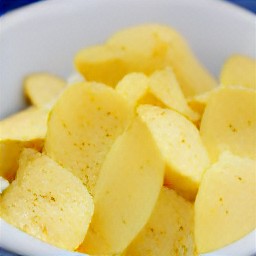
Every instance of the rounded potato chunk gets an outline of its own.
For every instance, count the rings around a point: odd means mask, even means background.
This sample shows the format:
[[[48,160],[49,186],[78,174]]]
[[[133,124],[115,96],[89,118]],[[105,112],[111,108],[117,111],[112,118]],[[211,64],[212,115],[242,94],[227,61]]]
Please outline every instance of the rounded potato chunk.
[[[92,199],[90,195],[79,179],[56,163],[48,157],[31,149],[25,149],[21,155],[19,168],[16,179],[11,184],[3,193],[0,200],[1,217],[11,224],[27,233],[53,245],[69,250],[75,250],[83,240],[89,225],[94,208]]]
[[[217,84],[211,76],[199,62],[194,55],[185,41],[183,37],[170,27],[156,24],[149,24],[128,28],[120,31],[113,35],[104,45],[92,47],[82,50],[75,56],[75,64],[78,71],[82,73],[86,79],[103,82],[114,87],[122,77],[131,72],[142,72],[149,75],[156,70],[161,69],[168,66],[172,67],[185,96],[190,96],[212,89]]]
[[[111,254],[123,252],[124,250],[144,226],[149,218],[156,202],[163,183],[164,169],[164,163],[155,143],[145,124],[137,117],[132,125],[117,139],[102,166],[95,192],[94,200],[95,206],[95,210],[91,224],[85,239],[79,251],[85,252],[89,254]]]
[[[225,151],[230,151],[235,154],[245,157],[250,157],[256,160],[256,91],[250,88],[236,87],[223,87],[218,90],[211,96],[204,113],[201,122],[200,133],[203,141],[208,151],[210,157],[213,162],[217,161],[220,154]]]
[[[180,114],[172,110],[149,105],[140,105],[137,110],[139,115],[146,124],[151,132],[166,163],[165,182],[184,196],[189,199],[194,199],[203,173],[210,163],[207,152],[203,145],[197,128],[187,119]]]
[[[91,194],[94,194],[94,189],[102,163],[116,138],[122,133],[131,121],[132,109],[122,96],[118,94],[115,90],[102,84],[85,82],[73,85],[66,90],[61,96],[53,108],[49,118],[45,146],[45,151],[47,155],[79,177],[86,186]]]
[[[255,216],[256,210],[256,191],[255,187],[256,181],[255,169],[256,165],[256,161],[248,158],[244,158],[233,155],[229,152],[225,152],[220,157],[219,161],[211,166],[206,172],[202,180],[195,202],[195,237],[197,248],[200,254],[216,250],[238,240],[256,228],[256,220]]]
[[[195,248],[193,232],[194,224],[194,212],[193,205],[180,196],[174,191],[165,187],[162,187],[158,200],[148,222],[128,247],[125,255],[130,256],[163,256],[172,256],[176,255],[183,256],[188,256],[197,255]]]

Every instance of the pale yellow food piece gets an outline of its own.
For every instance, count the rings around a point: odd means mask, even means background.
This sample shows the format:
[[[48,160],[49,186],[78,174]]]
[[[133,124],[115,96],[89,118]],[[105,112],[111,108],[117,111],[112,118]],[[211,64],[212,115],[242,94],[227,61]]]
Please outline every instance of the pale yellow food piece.
[[[122,80],[118,82],[117,86],[115,87],[116,91],[122,95],[129,103],[133,107],[135,107],[142,98],[146,96],[149,92],[149,79],[145,74],[141,73],[130,73],[126,75],[125,75]]]
[[[237,155],[256,159],[256,91],[250,88],[236,87],[228,87],[221,88],[212,95],[203,115],[201,123],[200,131],[202,139],[208,151],[212,161],[216,161],[221,153],[227,150]]]
[[[204,112],[205,108],[209,101],[211,96],[218,90],[221,88],[219,87],[217,87],[209,91],[187,98],[187,103],[191,109],[198,113],[200,116],[200,120]]]
[[[87,81],[94,81],[110,85],[111,86],[116,86],[117,82],[122,79],[125,74],[130,73],[123,61],[124,57],[124,53],[116,48],[111,47],[107,47],[104,45],[93,46],[79,51],[75,57],[75,65],[78,71],[84,76]]]
[[[149,220],[147,223],[138,235],[128,247],[126,254],[126,256],[161,256],[159,255],[170,256],[178,255],[181,256],[188,256],[197,255],[194,242],[193,229],[194,231],[194,211],[192,203],[185,200],[174,191],[167,188],[163,187],[160,194],[157,202]]]
[[[159,71],[155,71],[150,77],[149,82],[149,86],[152,94],[162,102],[163,102],[165,106],[171,109],[175,110],[188,118],[192,121],[196,121],[199,119],[199,115],[190,108],[187,104],[186,100],[175,76],[171,68],[168,67]]]
[[[95,191],[94,201],[95,205],[95,210],[91,224],[82,247],[79,250],[91,254],[110,254],[124,251],[129,244],[144,226],[149,218],[156,202],[163,183],[164,169],[164,162],[150,133],[145,124],[137,117],[130,128],[123,133],[116,141],[103,164]]]
[[[166,162],[165,182],[184,196],[189,199],[194,199],[203,173],[210,163],[206,149],[204,147],[197,129],[192,123],[180,114],[175,111],[154,106],[146,105],[142,105],[138,107],[138,114],[147,125],[151,132]]]
[[[46,154],[80,178],[87,187],[90,193],[94,194],[93,190],[95,186],[101,166],[107,154],[116,138],[123,132],[131,121],[132,111],[129,105],[122,96],[121,96],[113,89],[102,84],[85,82],[73,85],[66,89],[53,108],[49,118],[45,146],[45,150]]]
[[[256,169],[256,161],[248,158],[244,158],[233,155],[227,152],[220,156],[219,161],[210,167],[206,172],[204,176],[197,195],[195,203],[195,236],[197,248],[200,253],[210,252],[218,249],[238,240],[256,228],[256,220],[255,216],[256,210],[256,177],[255,173]]]
[[[233,85],[236,86],[242,86],[256,89],[256,60],[252,58],[242,55],[234,55],[227,59],[222,68],[220,76],[220,83],[225,86]]]
[[[57,98],[60,93],[62,92],[66,85],[66,82],[60,78],[54,75],[52,75],[48,73],[35,73],[30,75],[25,78],[23,86],[24,86],[24,92],[33,105],[37,106],[41,106],[51,102],[52,101]]]
[[[75,250],[83,240],[89,225],[93,211],[93,200],[86,189],[78,178],[49,158],[31,149],[25,149],[21,155],[20,164],[16,179],[3,193],[0,200],[1,216],[6,221],[25,232],[51,244],[69,250]]]
[[[86,79],[103,82],[114,87],[122,77],[128,73],[133,72],[142,72],[148,75],[159,69],[169,66],[172,67],[185,96],[191,96],[211,89],[216,86],[216,82],[195,57],[185,41],[180,34],[171,28],[163,25],[152,24],[148,24],[125,29],[113,35],[104,45],[92,47],[82,50],[75,56],[75,63],[77,70],[83,74]]]
[[[31,107],[27,109],[17,113],[5,119],[0,121],[0,175],[9,180],[11,180],[14,178],[16,171],[18,167],[18,162],[19,156],[23,148],[34,148],[40,151],[42,149],[46,133],[47,127],[48,110],[43,108]]]

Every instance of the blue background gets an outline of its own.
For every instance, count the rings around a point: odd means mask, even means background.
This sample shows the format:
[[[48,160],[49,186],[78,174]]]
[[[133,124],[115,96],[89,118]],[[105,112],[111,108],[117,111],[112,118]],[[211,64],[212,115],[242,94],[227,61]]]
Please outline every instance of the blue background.
[[[31,3],[42,1],[43,0],[0,0],[0,15],[2,15],[17,8],[27,5]],[[231,2],[240,6],[256,14],[256,0],[224,0],[230,2]],[[6,251],[0,248],[0,256],[18,256],[15,254],[13,254]]]

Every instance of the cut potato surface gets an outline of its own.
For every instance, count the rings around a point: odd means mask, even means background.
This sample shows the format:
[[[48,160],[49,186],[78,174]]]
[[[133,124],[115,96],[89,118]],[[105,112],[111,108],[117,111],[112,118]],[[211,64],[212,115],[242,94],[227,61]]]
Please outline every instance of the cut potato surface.
[[[234,86],[242,86],[256,89],[256,60],[252,58],[242,55],[234,55],[229,58],[224,64],[221,71],[220,80],[221,84],[225,86],[233,85]]]
[[[148,75],[159,69],[169,66],[173,68],[178,81],[180,84],[185,96],[194,95],[211,89],[216,86],[216,82],[202,66],[193,54],[184,39],[176,31],[169,27],[155,24],[148,24],[125,29],[113,35],[104,45],[92,47],[82,50],[75,56],[75,63],[77,70],[83,74],[86,79],[106,83],[114,87],[123,76],[131,72],[142,72]]]
[[[204,143],[208,151],[212,161],[216,161],[221,153],[227,150],[237,155],[256,159],[256,91],[250,88],[236,87],[222,87],[212,95],[203,115],[201,123],[200,132]]]
[[[13,180],[18,166],[18,162],[19,156],[23,148],[33,148],[39,151],[42,149],[46,133],[47,127],[48,110],[43,108],[31,107],[0,121],[0,175],[9,180]]]
[[[94,195],[94,189],[102,163],[116,138],[124,131],[131,121],[132,111],[125,99],[121,96],[113,89],[102,84],[85,82],[70,86],[61,96],[53,108],[49,118],[48,127],[45,145],[45,150],[46,154],[80,178],[87,187],[90,193]]]
[[[185,200],[174,191],[167,188],[163,187],[151,216],[148,222],[138,235],[128,247],[125,256],[163,256],[172,256],[176,255],[183,256],[188,256],[197,255],[195,248],[193,232],[194,228],[194,211],[192,203]]]
[[[149,82],[149,86],[152,94],[162,102],[167,107],[171,109],[175,110],[188,118],[192,121],[196,121],[199,119],[199,115],[195,112],[188,106],[185,98],[179,84],[178,83],[174,73],[171,68],[168,67],[159,71],[155,71],[150,77]]]
[[[177,112],[171,110],[149,105],[140,105],[137,110],[139,115],[149,128],[166,162],[165,183],[176,189],[188,199],[194,199],[203,173],[210,163],[207,152],[203,145],[197,128],[188,120]]]
[[[116,141],[103,164],[95,191],[94,201],[95,205],[95,210],[92,221],[84,242],[79,251],[85,252],[89,254],[111,254],[125,251],[125,249],[147,222],[155,205],[163,183],[164,169],[164,162],[150,133],[147,127],[141,120],[137,118],[129,129],[121,136]]]
[[[24,83],[24,92],[27,97],[33,105],[37,106],[41,106],[51,102],[52,101],[57,98],[57,97],[65,87],[66,86],[66,82],[60,78],[56,76],[46,73],[37,73],[29,75],[25,78]]]
[[[195,238],[198,251],[202,253],[213,251],[225,246],[241,238],[256,228],[256,220],[255,216],[256,208],[256,174],[256,161],[248,158],[242,158],[226,152],[220,156],[219,161],[213,165],[206,172],[204,176],[198,192],[195,204]]]
[[[90,222],[93,211],[93,202],[91,197],[81,181],[68,171],[64,169],[48,157],[37,152],[31,149],[25,149],[21,155],[20,164],[16,179],[3,193],[0,200],[1,217],[14,226],[42,240],[51,244],[69,250],[75,250],[83,240]]]

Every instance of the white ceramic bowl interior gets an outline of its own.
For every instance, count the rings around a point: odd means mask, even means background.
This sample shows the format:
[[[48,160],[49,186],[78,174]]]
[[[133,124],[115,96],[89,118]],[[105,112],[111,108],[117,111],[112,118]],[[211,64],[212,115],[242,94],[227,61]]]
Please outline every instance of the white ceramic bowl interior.
[[[212,74],[217,77],[224,60],[229,56],[235,53],[239,53],[254,57],[256,56],[256,39],[255,16],[248,12],[219,0],[108,0],[52,0],[38,3],[6,15],[0,19],[0,107],[0,119],[24,107],[24,103],[21,84],[24,76],[32,72],[43,71],[51,72],[66,78],[73,72],[73,57],[78,50],[87,46],[103,42],[114,32],[128,26],[152,22],[167,24],[172,26],[185,36],[195,53]],[[25,255],[32,256],[62,255],[68,256],[80,254],[63,251],[40,241],[16,229],[0,219],[0,247]],[[208,254],[210,256],[224,255],[241,256],[256,254],[255,242],[255,231],[243,239],[221,250]]]

